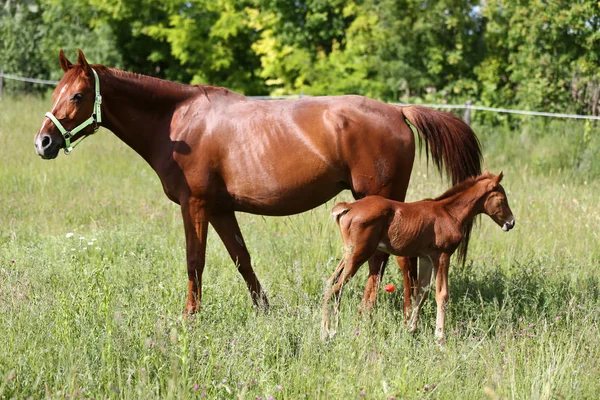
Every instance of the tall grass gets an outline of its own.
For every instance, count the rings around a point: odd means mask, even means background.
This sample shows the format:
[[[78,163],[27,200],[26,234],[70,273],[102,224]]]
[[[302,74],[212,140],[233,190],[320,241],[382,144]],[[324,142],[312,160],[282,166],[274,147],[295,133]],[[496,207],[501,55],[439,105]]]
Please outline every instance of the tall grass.
[[[341,255],[341,240],[328,214],[334,201],[298,216],[276,218],[239,214],[240,223],[257,272],[270,297],[272,308],[267,314],[253,310],[245,285],[213,231],[209,232],[202,312],[187,322],[182,319],[186,282],[184,240],[179,209],[165,198],[157,177],[143,161],[105,129],[88,139],[69,156],[46,162],[35,156],[32,141],[50,101],[32,98],[4,99],[0,104],[0,205],[0,398],[270,398],[449,398],[596,398],[600,392],[599,297],[600,237],[598,129],[579,122],[551,122],[544,130],[539,120],[525,124],[518,130],[477,126],[490,172],[505,171],[504,185],[517,220],[517,228],[506,235],[486,217],[475,227],[467,265],[453,265],[450,274],[450,304],[447,325],[448,341],[442,350],[434,342],[435,301],[431,297],[424,308],[419,331],[415,338],[405,331],[401,310],[401,293],[381,292],[372,317],[358,317],[357,309],[365,283],[366,267],[344,289],[339,334],[329,342],[319,340],[320,306],[324,283]],[[441,193],[448,185],[420,159],[416,165],[408,197],[411,201]],[[383,282],[402,287],[401,276],[392,260]]]

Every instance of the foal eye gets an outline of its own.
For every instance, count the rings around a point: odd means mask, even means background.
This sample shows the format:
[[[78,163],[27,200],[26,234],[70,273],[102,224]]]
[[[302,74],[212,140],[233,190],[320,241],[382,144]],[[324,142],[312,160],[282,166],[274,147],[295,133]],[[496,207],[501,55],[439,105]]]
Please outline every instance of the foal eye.
[[[77,93],[73,95],[71,99],[72,101],[77,102],[81,101],[83,97],[82,93]]]

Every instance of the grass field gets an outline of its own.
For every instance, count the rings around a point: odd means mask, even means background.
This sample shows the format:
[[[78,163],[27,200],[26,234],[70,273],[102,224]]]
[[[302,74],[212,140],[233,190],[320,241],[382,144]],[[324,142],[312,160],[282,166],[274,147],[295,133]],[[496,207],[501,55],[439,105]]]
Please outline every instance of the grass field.
[[[375,313],[369,318],[358,318],[357,311],[368,268],[363,268],[344,290],[339,333],[331,342],[320,341],[320,303],[325,282],[341,255],[341,240],[329,215],[332,202],[299,216],[274,218],[239,214],[239,220],[257,272],[269,296],[273,309],[267,314],[254,310],[245,285],[215,234],[210,230],[202,312],[188,322],[181,320],[187,285],[183,230],[179,209],[164,196],[158,178],[142,160],[105,129],[87,140],[68,157],[61,154],[55,161],[43,161],[36,155],[31,141],[52,101],[32,98],[4,99],[0,104],[0,358],[0,398],[41,398],[150,399],[154,398],[293,399],[483,398],[592,399],[600,394],[600,205],[600,130],[582,122],[545,122],[534,120],[515,129],[476,127],[484,148],[485,166],[494,172],[505,171],[504,185],[518,223],[513,231],[505,234],[486,216],[474,230],[467,266],[452,264],[446,346],[441,350],[434,342],[435,302],[432,296],[423,309],[419,333],[414,337],[406,333],[401,312],[402,294],[381,291]],[[448,186],[420,159],[413,175],[408,200],[436,196]],[[383,282],[403,286],[396,262],[391,260]]]

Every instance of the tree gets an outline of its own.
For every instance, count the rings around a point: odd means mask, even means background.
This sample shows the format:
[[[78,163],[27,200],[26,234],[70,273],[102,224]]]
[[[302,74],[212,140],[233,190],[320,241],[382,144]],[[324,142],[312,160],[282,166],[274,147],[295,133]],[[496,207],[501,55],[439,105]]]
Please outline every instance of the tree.
[[[568,110],[598,115],[598,99],[600,92],[600,3],[588,0],[578,0],[569,4],[536,0],[525,3],[517,0],[489,0],[483,10],[483,15],[487,18],[486,41],[488,45],[488,55],[478,70],[478,77],[483,84],[482,97],[486,103],[496,105],[519,104],[523,107],[563,112]]]

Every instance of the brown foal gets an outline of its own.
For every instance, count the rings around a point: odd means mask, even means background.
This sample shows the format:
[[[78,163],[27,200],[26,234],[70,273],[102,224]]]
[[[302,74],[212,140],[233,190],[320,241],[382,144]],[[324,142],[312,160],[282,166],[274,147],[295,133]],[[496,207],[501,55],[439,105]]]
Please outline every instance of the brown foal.
[[[328,286],[324,297],[322,335],[331,335],[335,332],[329,330],[329,303],[331,296],[335,297],[335,313],[338,313],[340,291],[343,285],[355,274],[362,264],[378,250],[397,256],[411,257],[416,256],[430,261],[429,268],[421,262],[420,285],[416,285],[409,325],[410,332],[415,331],[421,306],[429,291],[420,289],[429,286],[432,267],[435,275],[437,311],[435,336],[441,343],[444,338],[445,312],[448,301],[448,273],[450,257],[455,251],[463,238],[463,225],[471,223],[476,215],[483,213],[489,215],[505,232],[515,227],[515,219],[510,209],[505,191],[500,184],[503,174],[493,176],[486,170],[483,175],[469,179],[453,187],[435,199],[428,199],[411,203],[403,203],[376,196],[370,196],[352,203],[341,202],[334,206],[332,214],[339,226],[344,244],[345,253],[337,268],[328,281]]]

